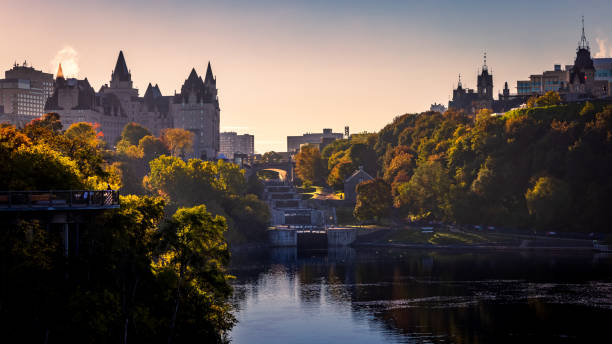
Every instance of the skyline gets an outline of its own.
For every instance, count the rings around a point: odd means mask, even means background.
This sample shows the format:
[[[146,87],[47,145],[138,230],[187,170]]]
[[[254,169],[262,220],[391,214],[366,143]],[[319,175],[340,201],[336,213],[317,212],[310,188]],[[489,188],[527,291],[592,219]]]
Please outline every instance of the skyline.
[[[123,50],[136,87],[142,96],[148,83],[158,84],[165,96],[180,88],[192,67],[203,75],[209,59],[218,82],[222,131],[255,134],[255,151],[286,150],[286,136],[330,128],[339,133],[348,124],[352,133],[379,130],[397,115],[424,111],[434,102],[446,104],[460,73],[465,87],[476,88],[476,70],[481,67],[483,53],[487,51],[487,63],[494,76],[494,92],[498,94],[506,80],[514,93],[517,79],[527,79],[529,75],[552,69],[553,64],[571,64],[580,35],[580,16],[585,15],[586,32],[594,57],[610,57],[612,29],[605,23],[612,4],[597,0],[587,4],[575,1],[536,3],[521,1],[500,5],[471,0],[460,5],[447,1],[408,4],[387,1],[384,8],[365,2],[265,2],[228,1],[223,4],[207,4],[184,0],[173,4],[162,1],[133,1],[129,3],[89,1],[78,5],[60,0],[51,5],[39,1],[27,0],[17,6],[12,3],[2,5],[8,15],[0,27],[5,33],[20,27],[20,35],[3,35],[0,42],[7,52],[0,57],[0,65],[5,70],[24,60],[38,69],[55,74],[60,61],[67,76],[87,77],[95,89],[108,82],[119,51]],[[27,13],[29,26],[20,25],[27,16],[20,10],[26,3],[41,11]],[[72,25],[49,25],[48,18],[63,20]],[[76,59],[76,66],[64,63]]]

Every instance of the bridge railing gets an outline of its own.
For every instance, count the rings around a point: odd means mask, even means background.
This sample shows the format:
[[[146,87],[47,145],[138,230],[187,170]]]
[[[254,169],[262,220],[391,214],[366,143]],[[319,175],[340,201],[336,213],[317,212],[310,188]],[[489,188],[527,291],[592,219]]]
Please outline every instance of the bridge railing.
[[[119,190],[37,190],[35,191],[0,191],[0,211],[13,210],[44,210],[67,209],[106,209],[119,208]]]

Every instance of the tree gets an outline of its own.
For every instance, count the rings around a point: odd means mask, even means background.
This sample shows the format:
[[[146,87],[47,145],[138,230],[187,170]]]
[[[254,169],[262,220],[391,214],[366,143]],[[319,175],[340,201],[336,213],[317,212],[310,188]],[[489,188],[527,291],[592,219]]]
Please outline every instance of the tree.
[[[282,159],[281,153],[280,155],[279,153],[272,151],[263,153],[262,160],[265,163],[273,163],[280,162]]]
[[[193,133],[187,130],[178,128],[167,128],[162,131],[161,139],[168,148],[173,157],[174,156],[185,157],[186,154],[193,152],[194,137]]]
[[[72,140],[78,140],[92,147],[97,147],[101,146],[102,142],[101,138],[101,133],[97,131],[99,124],[92,124],[85,122],[78,122],[73,124],[66,130],[65,135],[66,137]]]
[[[258,199],[257,195],[250,194],[243,196],[232,196],[226,200],[224,206],[229,216],[227,220],[233,223],[228,233],[228,237],[232,243],[257,242],[263,242],[267,240],[267,231],[270,219],[270,212],[267,204],[263,201]],[[230,235],[235,232],[235,235]]]
[[[131,122],[126,125],[123,129],[121,135],[121,140],[125,140],[131,145],[138,145],[140,140],[144,137],[152,134],[148,129],[141,125],[135,122]]]
[[[216,163],[218,178],[223,191],[228,193],[232,195],[242,195],[245,193],[247,184],[244,174],[244,170],[234,163],[230,163],[220,160]]]
[[[298,177],[303,181],[312,185],[320,183],[324,180],[326,169],[318,148],[312,145],[302,146],[295,158],[296,166],[295,171]]]
[[[593,103],[589,101],[587,101],[584,105],[580,112],[580,116],[586,116],[590,115],[595,114],[596,110],[596,109]]]
[[[348,149],[347,158],[352,162],[354,169],[358,168],[359,166],[363,166],[364,170],[370,174],[375,176],[377,174],[378,166],[378,158],[375,151],[368,146],[367,144],[363,143],[355,143]]]
[[[105,167],[106,163],[102,154],[101,148],[104,142],[100,139],[102,133],[97,131],[100,125],[81,122],[71,124],[64,134],[65,140],[55,140],[58,149],[77,162],[78,166],[85,178],[91,178],[91,184],[104,184],[109,175]]]
[[[167,155],[170,153],[167,147],[161,139],[155,137],[150,135],[146,135],[139,140],[138,145],[139,149],[143,152],[143,159],[148,162],[162,155]]]
[[[560,104],[562,100],[558,92],[554,91],[548,91],[543,95],[537,98],[536,103],[536,105],[540,107],[556,105]]]
[[[355,218],[360,221],[373,220],[377,221],[384,217],[391,208],[392,202],[390,186],[383,180],[381,178],[363,182],[357,185],[356,191],[357,193],[357,199],[353,214]]]
[[[451,181],[448,175],[448,170],[438,161],[427,161],[419,164],[409,182],[401,184],[398,188],[398,195],[396,199],[396,206],[408,209],[410,214],[417,218],[425,218],[431,216],[437,219],[445,219],[448,213],[448,194],[450,189]]]
[[[33,144],[28,137],[18,131],[13,127],[0,127],[0,176],[0,190],[38,190],[83,188],[85,184],[83,176],[80,172],[75,161],[63,155],[45,144]]]
[[[40,118],[36,118],[31,121],[25,126],[26,130],[35,127],[39,127],[44,128],[56,134],[62,130],[62,125],[60,120],[60,116],[56,113],[46,113]]]
[[[203,337],[212,338],[215,343],[223,341],[222,332],[230,329],[235,321],[233,317],[229,312],[229,306],[225,300],[231,293],[229,278],[225,268],[229,261],[229,251],[222,234],[228,229],[224,218],[220,216],[213,217],[207,210],[204,204],[190,208],[181,208],[173,215],[171,220],[161,229],[161,248],[158,263],[153,266],[157,274],[171,273],[174,277],[174,299],[170,317],[168,343],[172,342],[176,335],[178,321],[186,318],[181,315],[181,309],[187,307],[189,303],[202,303],[208,305],[206,315],[200,319],[192,319],[202,327],[198,330],[203,332]]]
[[[571,204],[571,196],[569,186],[562,180],[552,177],[545,176],[537,179],[533,186],[525,194],[525,199],[529,210],[529,214],[533,216],[536,225],[541,228],[555,228],[561,226],[567,225],[566,219],[567,219]]]
[[[355,171],[355,169],[352,162],[345,160],[335,165],[328,175],[327,181],[328,185],[336,189],[342,189],[344,185],[344,181]]]

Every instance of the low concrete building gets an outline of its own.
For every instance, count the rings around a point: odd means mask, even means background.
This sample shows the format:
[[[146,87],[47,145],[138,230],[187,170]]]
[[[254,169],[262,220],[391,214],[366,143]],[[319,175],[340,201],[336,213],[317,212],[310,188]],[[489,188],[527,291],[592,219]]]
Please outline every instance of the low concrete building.
[[[321,150],[328,144],[336,140],[344,138],[342,133],[333,133],[331,129],[323,129],[323,133],[307,133],[300,136],[287,136],[287,152],[293,153],[299,151],[301,146],[304,145],[309,144],[318,146],[320,150]]]
[[[344,185],[344,192],[345,200],[349,202],[356,202],[356,189],[357,185],[365,181],[371,180],[375,179],[363,170],[363,166],[360,166],[358,170],[357,170],[349,177],[345,180]]]

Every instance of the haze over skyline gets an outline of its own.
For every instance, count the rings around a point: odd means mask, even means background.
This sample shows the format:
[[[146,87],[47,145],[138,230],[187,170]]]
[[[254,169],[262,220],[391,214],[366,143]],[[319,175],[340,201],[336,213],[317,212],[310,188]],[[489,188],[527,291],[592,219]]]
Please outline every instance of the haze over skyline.
[[[26,60],[36,68],[55,73],[60,61],[66,75],[88,79],[96,90],[109,81],[119,50],[123,50],[136,87],[142,96],[148,83],[158,84],[165,96],[179,89],[193,66],[201,76],[210,60],[217,80],[221,110],[221,130],[255,134],[256,151],[261,152],[286,150],[286,136],[332,128],[339,133],[348,124],[352,132],[377,131],[401,113],[426,111],[433,102],[446,104],[461,72],[464,87],[476,88],[476,72],[486,51],[497,94],[507,80],[513,93],[516,80],[553,68],[553,64],[572,64],[580,33],[580,16],[585,15],[586,32],[594,57],[612,56],[612,29],[609,24],[612,3],[605,1],[515,1],[508,3],[439,1],[421,2],[389,1],[257,1],[232,0],[219,4],[193,0],[163,1],[53,1],[24,0],[18,3],[2,0],[3,16],[0,26],[0,42],[4,52],[0,57],[0,67],[5,70]]]

